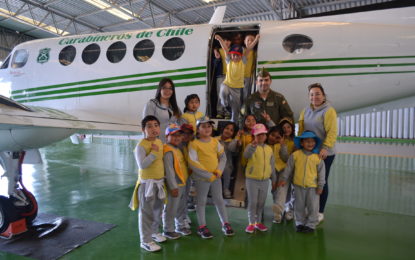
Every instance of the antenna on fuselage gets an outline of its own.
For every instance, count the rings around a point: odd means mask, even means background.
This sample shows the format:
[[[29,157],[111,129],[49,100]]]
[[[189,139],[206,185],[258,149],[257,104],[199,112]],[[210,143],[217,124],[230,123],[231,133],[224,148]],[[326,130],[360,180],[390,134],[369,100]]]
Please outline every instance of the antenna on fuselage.
[[[223,22],[224,14],[225,16],[226,6],[218,6],[217,8],[216,6],[214,13],[211,18],[209,22],[209,24],[221,24]]]

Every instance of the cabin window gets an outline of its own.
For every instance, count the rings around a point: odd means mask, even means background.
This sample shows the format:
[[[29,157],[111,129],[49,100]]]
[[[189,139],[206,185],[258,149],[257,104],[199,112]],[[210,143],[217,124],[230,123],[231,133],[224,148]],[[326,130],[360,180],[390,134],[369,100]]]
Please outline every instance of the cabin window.
[[[24,49],[20,49],[15,52],[12,59],[11,67],[14,68],[19,68],[23,67],[26,63],[28,59],[29,53],[28,55],[28,51]]]
[[[60,51],[59,56],[59,61],[62,65],[66,66],[71,64],[74,60],[76,55],[76,49],[74,46],[70,45],[71,46],[67,46]]]
[[[121,61],[124,57],[126,53],[126,44],[120,41],[119,41],[110,45],[107,51],[106,56],[107,54],[107,59],[112,63],[117,63]]]
[[[310,49],[312,48],[313,44],[313,42],[311,38],[307,36],[298,34],[294,34],[288,36],[284,39],[282,44],[284,49],[288,52],[298,54],[305,50]]]
[[[150,59],[154,53],[155,47],[154,42],[148,39],[146,39],[137,43],[134,48],[133,53],[135,59],[140,62],[144,62]]]
[[[185,45],[184,41],[180,38],[179,37],[175,37],[170,39],[165,42],[162,48],[162,53],[165,58],[171,61],[173,61],[179,59],[183,54],[185,49]]]
[[[10,61],[10,54],[6,59],[1,65],[0,69],[4,69],[8,68],[8,65]]]
[[[100,53],[100,49],[99,45],[94,43],[87,46],[83,51],[82,55],[82,59],[85,63],[90,65],[91,64],[95,63],[99,57]]]

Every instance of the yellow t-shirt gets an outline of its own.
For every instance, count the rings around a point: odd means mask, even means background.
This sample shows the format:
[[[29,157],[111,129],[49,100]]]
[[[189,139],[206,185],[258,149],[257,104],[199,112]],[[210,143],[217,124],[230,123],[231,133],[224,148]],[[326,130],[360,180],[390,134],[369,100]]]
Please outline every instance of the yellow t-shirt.
[[[227,73],[225,79],[223,83],[228,86],[232,88],[243,88],[244,86],[244,77],[245,65],[244,63],[241,59],[239,62],[235,62],[231,61],[227,64]]]
[[[255,57],[256,54],[254,50],[251,50],[246,57],[247,61],[245,65],[244,77],[247,78],[253,77],[252,76],[253,71],[254,67],[254,63]],[[244,54],[246,52],[245,48],[244,50]]]
[[[138,145],[139,146],[143,147],[146,153],[146,156],[150,154],[150,152],[156,155],[156,159],[154,160],[150,166],[144,169],[139,169],[139,179],[160,179],[164,178],[164,174],[163,153],[163,144],[161,140],[159,139],[154,140],[156,141],[150,141],[146,139],[142,139]],[[154,142],[159,148],[157,152],[153,150],[152,152],[151,150],[151,146]]]
[[[183,113],[182,118],[186,120],[187,122],[193,126],[193,129],[196,133],[196,124],[197,120],[204,116],[202,112],[197,111],[194,113],[187,112]]]
[[[224,151],[223,146],[219,143],[218,139],[212,137],[209,142],[204,142],[197,139],[190,142],[189,147],[189,154],[191,149],[197,153],[198,162],[194,160],[190,154],[189,163],[198,168],[203,169],[209,172],[213,172],[218,169],[219,161],[219,157]]]

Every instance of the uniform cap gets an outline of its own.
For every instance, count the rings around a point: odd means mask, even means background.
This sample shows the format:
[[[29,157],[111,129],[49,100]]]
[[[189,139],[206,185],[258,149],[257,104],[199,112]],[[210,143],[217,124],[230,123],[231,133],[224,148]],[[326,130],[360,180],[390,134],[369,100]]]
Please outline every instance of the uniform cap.
[[[198,126],[203,123],[211,123],[209,124],[214,125],[214,121],[210,120],[209,117],[205,116],[202,117],[197,120],[197,126]]]
[[[191,131],[192,134],[194,132],[193,127],[191,124],[183,123],[180,127],[181,130],[184,131]]]
[[[231,54],[235,54],[242,55],[243,51],[242,46],[240,45],[235,44],[231,46],[229,53]]]

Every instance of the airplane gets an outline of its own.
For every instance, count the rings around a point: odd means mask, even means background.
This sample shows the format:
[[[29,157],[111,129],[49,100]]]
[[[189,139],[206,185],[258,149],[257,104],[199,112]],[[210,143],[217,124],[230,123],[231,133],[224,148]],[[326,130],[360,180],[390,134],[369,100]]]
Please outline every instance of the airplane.
[[[170,77],[175,83],[179,107],[188,94],[197,93],[201,100],[200,110],[210,116],[214,115],[214,86],[212,62],[213,50],[218,44],[214,39],[215,34],[249,33],[260,34],[261,38],[256,48],[256,68],[267,68],[272,77],[272,89],[284,94],[297,119],[300,110],[308,104],[306,86],[319,81],[325,88],[329,99],[339,112],[415,95],[415,26],[404,24],[383,24],[379,19],[390,10],[373,12],[378,19],[376,23],[355,23],[348,21],[313,21],[313,19],[297,20],[194,25],[70,36],[25,42],[15,47],[0,68],[0,131],[0,160],[9,181],[9,198],[0,197],[0,234],[17,218],[25,216],[28,222],[35,216],[36,200],[21,184],[21,165],[24,161],[25,151],[33,155],[36,162],[36,149],[66,138],[75,133],[114,133],[123,134],[140,132],[140,125],[142,111],[147,101],[155,96],[158,81],[164,77]],[[414,7],[402,8],[405,15],[415,11]],[[19,204],[20,208],[11,216],[13,205]]]

